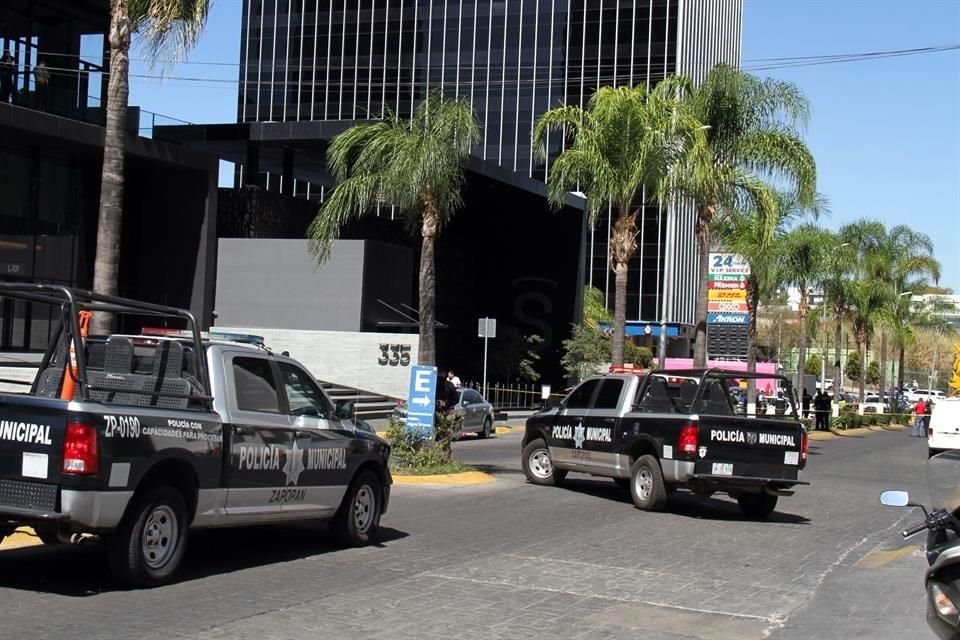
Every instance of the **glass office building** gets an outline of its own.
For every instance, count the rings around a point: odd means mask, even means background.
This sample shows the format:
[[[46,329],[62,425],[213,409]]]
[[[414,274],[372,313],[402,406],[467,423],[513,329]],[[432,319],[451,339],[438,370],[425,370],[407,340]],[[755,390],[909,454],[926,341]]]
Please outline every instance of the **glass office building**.
[[[243,0],[238,123],[305,122],[349,123],[376,118],[390,111],[406,118],[431,89],[469,99],[483,129],[483,141],[472,151],[477,162],[518,183],[544,182],[550,170],[550,159],[562,150],[559,135],[548,141],[548,160],[538,163],[531,151],[531,132],[535,119],[549,108],[563,104],[584,105],[600,86],[642,83],[652,85],[668,74],[683,73],[700,80],[718,62],[740,65],[741,0]],[[664,269],[669,255],[674,275],[668,320],[676,326],[692,324],[696,289],[696,259],[692,207],[681,206],[671,215],[655,206],[645,206],[639,219],[638,250],[629,270],[628,301],[629,331],[640,335],[663,316]],[[612,305],[613,285],[607,251],[611,220],[604,214],[589,231],[582,253],[585,282],[605,291]],[[265,183],[297,196],[320,200],[332,183],[322,178],[297,176],[292,156],[285,156],[283,175],[266,176]],[[265,175],[265,167],[255,162],[253,170]],[[239,169],[239,183],[251,181]]]

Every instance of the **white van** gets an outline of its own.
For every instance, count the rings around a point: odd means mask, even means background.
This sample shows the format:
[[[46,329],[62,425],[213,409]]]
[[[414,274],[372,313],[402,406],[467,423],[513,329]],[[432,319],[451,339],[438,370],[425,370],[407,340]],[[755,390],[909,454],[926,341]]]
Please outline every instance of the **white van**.
[[[960,449],[960,397],[936,399],[930,420],[928,432],[928,453],[930,457],[945,450]]]

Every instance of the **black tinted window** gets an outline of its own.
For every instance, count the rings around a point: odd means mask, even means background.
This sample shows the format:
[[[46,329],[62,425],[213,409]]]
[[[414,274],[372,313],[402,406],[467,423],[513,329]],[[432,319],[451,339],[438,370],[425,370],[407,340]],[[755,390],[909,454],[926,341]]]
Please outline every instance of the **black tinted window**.
[[[569,397],[566,403],[566,408],[575,409],[588,408],[590,400],[600,380],[591,380],[584,383],[574,390]]]
[[[622,379],[607,379],[602,382],[600,389],[594,403],[593,408],[600,409],[617,409],[624,382]]]
[[[233,372],[238,410],[279,413],[279,399],[273,373],[268,360],[261,358],[247,358],[239,357],[233,359]]]

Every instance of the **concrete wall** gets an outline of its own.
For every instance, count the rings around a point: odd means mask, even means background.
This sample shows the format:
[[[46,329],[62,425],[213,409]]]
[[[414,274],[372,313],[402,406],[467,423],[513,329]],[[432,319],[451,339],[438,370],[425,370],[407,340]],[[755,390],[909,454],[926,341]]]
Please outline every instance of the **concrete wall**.
[[[418,334],[406,334],[272,329],[224,324],[213,327],[212,331],[243,333],[263,336],[268,347],[277,353],[289,350],[290,356],[303,363],[317,379],[360,389],[391,397],[406,398],[409,387],[410,368],[417,363],[419,340]],[[401,347],[408,347],[409,363],[405,365],[399,357],[394,357],[392,349],[394,345]],[[384,358],[381,345],[385,346],[387,352]]]
[[[356,331],[361,328],[361,304],[363,288],[364,240],[341,240],[334,243],[330,260],[318,269],[305,240],[277,239],[243,239],[223,238],[219,240],[216,299],[217,325],[271,327],[281,329]]]

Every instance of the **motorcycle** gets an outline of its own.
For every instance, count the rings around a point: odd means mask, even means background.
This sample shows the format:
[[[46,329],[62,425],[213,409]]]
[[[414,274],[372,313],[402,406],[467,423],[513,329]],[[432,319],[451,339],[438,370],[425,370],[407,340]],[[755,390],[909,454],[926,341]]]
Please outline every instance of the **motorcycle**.
[[[927,531],[926,548],[926,558],[929,565],[925,578],[927,598],[926,622],[940,639],[960,640],[960,518],[960,451],[948,451],[928,459],[927,474],[931,497],[931,509],[911,501],[908,493],[904,491],[883,491],[880,496],[880,501],[883,505],[897,507],[918,507],[924,512],[924,521],[900,532],[905,539],[922,532]]]

